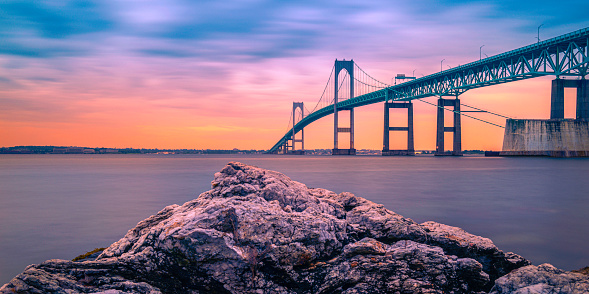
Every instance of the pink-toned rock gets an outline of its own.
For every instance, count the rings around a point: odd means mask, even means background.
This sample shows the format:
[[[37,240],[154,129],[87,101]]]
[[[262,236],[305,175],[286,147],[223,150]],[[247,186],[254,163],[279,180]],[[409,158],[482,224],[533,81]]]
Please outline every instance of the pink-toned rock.
[[[567,293],[582,294],[589,293],[589,277],[580,273],[569,272],[558,269],[549,264],[543,264],[538,266],[526,266],[513,271],[497,280],[495,285],[490,293],[495,294],[519,294],[530,293],[539,294],[562,293]]]

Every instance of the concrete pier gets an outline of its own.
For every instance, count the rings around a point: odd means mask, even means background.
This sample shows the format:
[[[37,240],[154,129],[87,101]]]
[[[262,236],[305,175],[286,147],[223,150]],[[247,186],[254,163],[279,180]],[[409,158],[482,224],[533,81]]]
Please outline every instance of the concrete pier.
[[[305,155],[306,151],[304,150],[295,150],[290,152],[289,152],[286,154],[293,155]]]
[[[439,98],[438,101],[437,122],[436,143],[436,147],[435,156],[462,156],[461,145],[461,124],[460,105],[460,101],[458,98],[454,99],[447,99]],[[454,121],[453,119],[454,127],[445,127],[444,122],[444,114],[446,106],[452,106],[454,111]],[[444,147],[444,138],[446,132],[453,132],[453,152],[445,152]]]
[[[507,119],[502,150],[499,156],[540,156],[563,157],[589,157],[589,120],[559,119],[542,120],[532,119]]]
[[[552,81],[551,92],[551,108],[549,120],[531,119],[507,119],[502,150],[498,155],[502,156],[540,156],[563,157],[589,157],[589,81],[584,78],[578,80],[557,78]],[[564,119],[564,88],[577,88],[576,119]]]
[[[383,143],[382,156],[411,156],[415,155],[414,144],[413,117],[413,106],[412,102],[385,102],[384,107],[384,128]],[[406,108],[408,115],[408,120],[407,127],[390,127],[389,122],[389,112],[390,108]],[[390,131],[407,131],[407,150],[389,150],[390,138]]]
[[[356,155],[356,149],[332,149],[332,155]]]

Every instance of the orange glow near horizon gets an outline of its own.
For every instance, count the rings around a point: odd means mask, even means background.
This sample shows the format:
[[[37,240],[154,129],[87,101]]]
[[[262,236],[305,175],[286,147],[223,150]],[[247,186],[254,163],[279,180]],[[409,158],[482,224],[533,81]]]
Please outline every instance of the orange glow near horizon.
[[[76,146],[126,148],[221,149],[269,149],[284,133],[291,104],[287,99],[282,100],[279,111],[266,111],[250,108],[245,104],[239,116],[232,113],[222,116],[214,110],[209,114],[196,108],[183,108],[163,107],[155,100],[134,98],[128,99],[113,97],[94,101],[90,99],[69,103],[63,109],[56,106],[54,111],[45,113],[46,117],[30,118],[34,113],[14,111],[7,117],[2,117],[0,133],[3,146],[32,145]],[[461,102],[515,118],[547,118],[549,113],[550,95],[550,78],[539,78],[472,90],[460,96]],[[360,149],[382,149],[382,103],[357,108],[355,112],[355,148]],[[463,150],[501,150],[503,129],[464,117],[462,121]],[[436,110],[433,106],[414,100],[415,146],[417,150],[434,150],[435,144]],[[307,127],[305,131],[305,149],[333,148],[333,117],[328,116]],[[393,133],[391,135],[391,148],[406,148],[405,132]],[[406,112],[391,110],[391,125],[406,126]],[[567,91],[567,115],[574,115],[574,93]],[[502,125],[505,120],[486,114],[475,113],[471,115]],[[50,89],[39,90],[35,98],[41,101],[47,97],[59,96]],[[340,142],[345,149],[349,144],[343,137]],[[85,111],[68,112],[68,107]],[[435,96],[424,99],[435,103]],[[47,107],[51,107],[50,102],[58,103],[50,98]],[[446,117],[451,119],[452,113],[447,112]],[[255,87],[243,91],[256,91]],[[235,102],[235,109],[239,108],[239,102]],[[18,92],[14,95],[32,94]],[[445,146],[449,148],[450,136]],[[348,112],[342,112],[345,118]],[[216,107],[209,105],[209,109]]]

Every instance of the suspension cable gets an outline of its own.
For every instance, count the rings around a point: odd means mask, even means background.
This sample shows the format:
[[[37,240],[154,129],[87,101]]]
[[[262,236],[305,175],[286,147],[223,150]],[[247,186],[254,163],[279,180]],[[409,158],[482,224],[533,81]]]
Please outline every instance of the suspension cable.
[[[488,111],[481,109],[471,106],[461,103],[461,105],[481,111],[483,111],[487,113],[502,117],[504,118],[511,119],[511,117],[509,117],[499,114]]]
[[[506,128],[505,127],[497,124],[480,119],[472,116],[467,115],[461,112],[449,109],[427,101],[421,100],[423,98],[418,98],[420,99],[415,99],[417,100],[446,110],[452,112],[457,113],[464,116],[492,125],[502,128]]]
[[[368,74],[361,68],[355,63],[354,64],[355,66],[367,76],[374,80],[375,81],[379,83],[387,86],[389,87],[392,86],[388,84],[380,81],[376,79]]]
[[[360,83],[370,87],[378,88],[383,89],[389,87],[391,86],[385,84],[385,86],[381,86],[371,85],[369,84],[359,80],[355,77],[354,76],[354,80],[355,80]]]
[[[327,89],[328,89],[329,83],[333,74],[333,73],[335,69],[335,64],[332,68],[332,70],[329,77],[323,92],[320,98],[312,112],[309,113],[311,113],[315,111],[319,105],[324,96]]]
[[[291,110],[291,112],[289,116],[289,121],[286,128],[285,133],[288,133],[290,125],[292,121],[293,114],[293,110]],[[293,123],[293,129],[294,127],[294,121]]]

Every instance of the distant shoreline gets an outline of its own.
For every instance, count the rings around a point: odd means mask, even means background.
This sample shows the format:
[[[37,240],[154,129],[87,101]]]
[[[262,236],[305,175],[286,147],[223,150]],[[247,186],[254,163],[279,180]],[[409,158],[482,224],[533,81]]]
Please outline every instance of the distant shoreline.
[[[102,147],[96,148],[71,146],[67,147],[61,146],[16,146],[12,147],[0,147],[0,154],[261,154],[266,152],[266,150],[246,150],[234,149],[228,150],[206,149],[156,149],[142,148],[106,148]]]
[[[0,154],[264,154],[268,150],[244,150],[235,148],[233,149],[177,149],[123,148],[109,148],[101,147],[95,148],[89,147],[67,146],[15,146],[13,147],[0,147]],[[310,149],[305,150],[307,155],[331,155],[331,149]],[[364,149],[357,149],[357,155],[380,155],[382,150]],[[484,150],[464,150],[462,154],[485,154]],[[433,154],[434,150],[417,150],[415,154]]]

